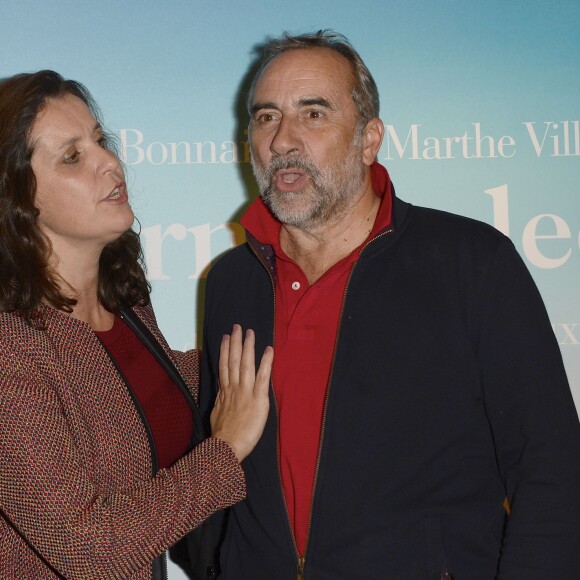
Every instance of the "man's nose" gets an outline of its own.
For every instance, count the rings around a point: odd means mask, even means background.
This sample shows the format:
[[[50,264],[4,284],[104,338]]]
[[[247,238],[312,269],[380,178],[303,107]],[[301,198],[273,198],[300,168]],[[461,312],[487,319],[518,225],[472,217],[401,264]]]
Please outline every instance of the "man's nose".
[[[284,116],[281,120],[273,137],[270,147],[271,152],[278,155],[297,154],[301,152],[301,139],[298,121]]]

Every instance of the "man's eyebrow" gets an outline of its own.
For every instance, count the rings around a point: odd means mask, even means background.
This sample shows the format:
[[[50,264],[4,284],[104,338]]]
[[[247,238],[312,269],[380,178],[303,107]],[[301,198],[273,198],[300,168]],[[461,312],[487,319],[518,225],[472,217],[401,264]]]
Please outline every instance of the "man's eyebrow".
[[[327,109],[334,110],[334,108],[328,100],[324,98],[320,97],[315,97],[311,98],[305,98],[299,100],[299,106],[320,106]]]
[[[302,107],[315,106],[319,106],[330,110],[334,110],[334,108],[330,101],[324,98],[320,97],[311,97],[309,98],[303,98],[298,101],[298,106]],[[249,113],[253,116],[261,110],[266,109],[280,110],[279,106],[272,102],[258,102],[252,106]]]
[[[259,102],[255,104],[250,108],[250,113],[252,116],[254,115],[259,111],[263,109],[270,109],[279,110],[278,106],[271,102],[265,102],[259,103]]]

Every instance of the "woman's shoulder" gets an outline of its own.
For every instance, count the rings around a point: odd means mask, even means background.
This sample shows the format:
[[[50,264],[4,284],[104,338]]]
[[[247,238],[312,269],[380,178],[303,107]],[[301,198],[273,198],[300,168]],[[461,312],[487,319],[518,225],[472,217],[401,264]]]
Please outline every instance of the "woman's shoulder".
[[[21,315],[15,312],[0,312],[0,343],[2,347],[0,351],[10,347],[14,348],[20,346],[22,347],[29,346],[42,340],[42,330],[38,327],[34,327],[34,321],[31,323],[27,322]]]

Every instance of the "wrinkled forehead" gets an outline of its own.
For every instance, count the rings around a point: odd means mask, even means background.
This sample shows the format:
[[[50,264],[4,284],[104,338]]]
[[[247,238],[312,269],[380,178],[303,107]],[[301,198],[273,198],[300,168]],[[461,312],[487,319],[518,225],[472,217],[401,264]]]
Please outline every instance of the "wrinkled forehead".
[[[256,81],[251,105],[262,99],[268,94],[273,92],[280,94],[291,91],[303,90],[308,92],[318,90],[351,97],[354,87],[353,76],[351,66],[347,59],[332,49],[317,47],[308,49],[302,48],[289,50],[276,57],[265,67]]]

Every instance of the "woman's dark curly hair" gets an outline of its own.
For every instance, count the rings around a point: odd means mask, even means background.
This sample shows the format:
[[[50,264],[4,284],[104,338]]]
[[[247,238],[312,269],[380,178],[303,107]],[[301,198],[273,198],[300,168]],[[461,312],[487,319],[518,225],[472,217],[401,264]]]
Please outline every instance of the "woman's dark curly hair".
[[[52,248],[49,240],[42,232],[38,223],[39,211],[35,206],[36,181],[31,164],[35,144],[31,140],[31,132],[35,119],[45,106],[48,100],[61,98],[68,94],[76,96],[88,106],[96,120],[100,121],[100,112],[88,90],[80,83],[65,79],[54,71],[44,70],[35,73],[19,74],[0,81],[0,311],[19,313],[30,325],[43,326],[38,307],[43,301],[64,312],[71,313],[77,300],[64,294],[61,289],[63,282],[49,264]],[[98,294],[100,302],[110,311],[116,313],[124,307],[149,304],[150,286],[144,274],[142,250],[138,233],[130,229],[105,247],[100,257]]]

